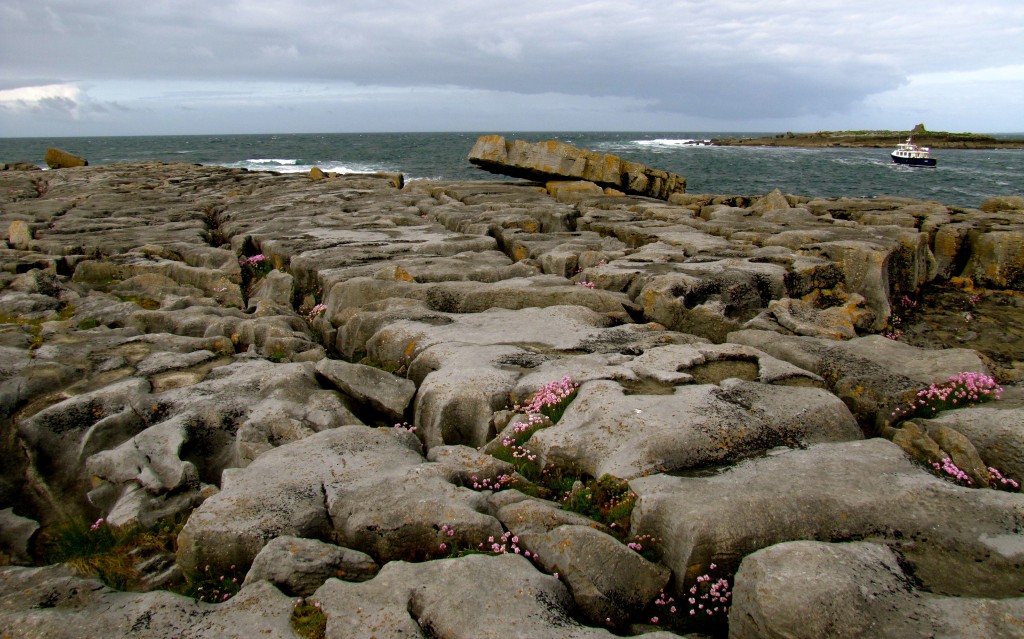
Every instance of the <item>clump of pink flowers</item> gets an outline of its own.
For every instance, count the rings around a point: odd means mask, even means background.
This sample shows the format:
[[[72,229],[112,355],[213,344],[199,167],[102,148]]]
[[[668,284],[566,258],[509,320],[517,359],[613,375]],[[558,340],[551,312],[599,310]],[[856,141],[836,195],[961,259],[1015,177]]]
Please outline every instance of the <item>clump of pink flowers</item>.
[[[261,266],[268,258],[263,254],[261,253],[255,255],[243,258],[239,260],[239,265],[244,267],[257,268]]]
[[[626,543],[627,547],[636,552],[641,554],[644,549],[643,543],[648,542],[654,542],[655,540],[653,536],[649,535],[635,535],[632,542]],[[635,501],[635,494],[630,493],[630,494]],[[616,523],[612,523],[612,527],[614,527]]]
[[[537,561],[539,556],[519,546],[520,538],[509,531],[497,538],[489,536],[486,543],[479,543],[478,549],[495,554],[520,554],[525,557],[532,560]]]
[[[899,408],[891,416],[901,420],[916,416],[931,417],[944,410],[968,406],[1000,398],[1003,389],[991,376],[975,372],[962,372],[950,377],[944,384],[933,384],[917,393],[915,400],[909,406]]]
[[[490,490],[496,492],[502,490],[508,485],[514,482],[514,476],[507,474],[502,474],[494,478],[479,478],[476,476],[471,476],[471,487],[475,490]]]
[[[953,462],[951,458],[947,457],[938,462],[931,462],[932,467],[937,471],[951,478],[955,481],[964,485],[969,486],[973,484],[969,476]]]
[[[540,415],[548,417],[552,423],[557,423],[565,409],[575,396],[580,386],[569,376],[565,376],[560,380],[547,383],[542,386],[527,404],[514,406],[514,411],[528,414],[531,424],[541,420]],[[538,416],[535,421],[534,416]]]
[[[411,425],[407,422],[399,422],[401,423],[396,423],[392,426],[397,429],[403,429],[408,430],[411,432],[416,432],[416,427]]]
[[[480,552],[492,554],[518,554],[534,561],[539,560],[539,555],[532,553],[519,545],[520,541],[519,537],[511,532],[506,532],[499,537],[489,536],[486,541],[478,543],[476,552]],[[444,523],[440,528],[443,537],[449,540],[439,544],[438,548],[443,552],[447,552],[451,555],[461,555],[467,551],[460,549],[455,541],[449,538],[456,536],[456,529]]]
[[[973,486],[973,482],[968,475],[953,462],[951,458],[947,457],[937,462],[930,462],[931,467],[942,476],[948,477],[957,483],[968,487]],[[987,467],[988,481],[988,487],[998,490],[1004,490],[1010,492],[1016,492],[1020,490],[1020,483],[1012,478],[1006,477],[999,469],[992,467]]]
[[[689,614],[693,616],[704,614],[710,617],[719,613],[727,615],[732,594],[729,581],[725,577],[713,582],[707,573],[697,578],[697,584],[691,587],[687,601],[690,605]],[[715,570],[717,565],[711,564],[710,569]]]
[[[715,580],[708,573],[697,577],[696,583],[689,590],[684,601],[677,604],[674,598],[661,591],[653,603],[655,607],[649,622],[653,624],[671,623],[674,618],[677,624],[682,623],[692,627],[695,624],[704,625],[708,624],[717,625],[725,622],[728,616],[732,595],[730,581],[723,577]],[[710,564],[710,571],[716,571],[717,564]]]
[[[578,281],[575,286],[579,286],[590,289],[594,289],[596,285],[592,282],[588,281]]]
[[[1016,492],[1020,490],[1020,483],[1010,478],[1003,475],[1001,471],[993,467],[988,467],[989,481],[991,487],[998,489],[1007,490],[1011,492]]]
[[[324,313],[327,309],[326,304],[322,303],[318,303],[311,308],[306,314],[305,316],[308,321],[313,321],[317,317]]]

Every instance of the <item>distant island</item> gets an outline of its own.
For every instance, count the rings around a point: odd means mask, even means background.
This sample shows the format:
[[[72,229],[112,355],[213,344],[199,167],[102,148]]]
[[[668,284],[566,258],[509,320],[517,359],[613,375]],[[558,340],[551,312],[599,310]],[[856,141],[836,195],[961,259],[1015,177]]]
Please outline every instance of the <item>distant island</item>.
[[[938,149],[1024,149],[1024,139],[998,138],[987,134],[939,132],[926,130],[923,124],[919,124],[910,131],[872,130],[820,131],[812,133],[788,133],[761,137],[712,139],[710,143],[720,146],[774,146],[797,147],[855,147],[888,148],[912,135],[916,144]]]

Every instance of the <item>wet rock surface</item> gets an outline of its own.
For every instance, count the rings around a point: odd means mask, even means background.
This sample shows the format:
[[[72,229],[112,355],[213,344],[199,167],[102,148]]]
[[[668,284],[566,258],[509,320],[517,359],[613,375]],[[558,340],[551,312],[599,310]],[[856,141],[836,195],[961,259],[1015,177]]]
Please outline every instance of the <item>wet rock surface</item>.
[[[900,198],[823,200],[784,194],[721,196],[667,192],[653,198],[574,183],[404,181],[395,175],[303,176],[154,162],[0,174],[0,560],[13,565],[0,571],[0,625],[14,637],[58,636],[70,624],[93,636],[291,636],[295,595],[319,603],[327,637],[598,637],[630,635],[824,636],[842,627],[896,637],[912,632],[975,636],[1019,636],[1024,567],[1024,496],[1008,482],[981,489],[993,470],[1016,482],[1024,471],[1023,372],[1024,212],[1012,196],[977,211]],[[51,552],[69,522],[80,522],[80,541],[113,531],[163,530],[171,541],[129,554],[125,592],[85,557]],[[961,372],[995,375],[1005,388],[999,401],[901,420],[892,416],[921,390]],[[237,575],[234,590],[215,604],[180,595],[199,574]],[[524,408],[558,381],[568,396],[554,415]],[[734,590],[708,615],[709,587],[721,578]],[[931,465],[947,457],[959,464],[972,487]]]

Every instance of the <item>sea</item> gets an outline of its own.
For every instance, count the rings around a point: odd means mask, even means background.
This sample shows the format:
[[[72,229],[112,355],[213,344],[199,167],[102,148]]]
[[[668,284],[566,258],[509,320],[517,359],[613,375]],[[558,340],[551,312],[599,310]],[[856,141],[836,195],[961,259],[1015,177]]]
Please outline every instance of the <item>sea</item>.
[[[947,205],[976,208],[987,198],[1000,195],[1024,195],[1024,150],[932,150],[939,163],[936,168],[913,168],[891,164],[887,148],[800,148],[713,146],[710,139],[772,135],[764,132],[487,132],[530,141],[557,140],[585,149],[611,154],[685,176],[689,193],[760,195],[780,188],[784,193],[814,197],[858,197],[897,196],[936,201]],[[91,165],[150,160],[245,168],[251,170],[303,174],[315,166],[331,173],[402,172],[407,179],[471,180],[503,179],[474,167],[466,158],[480,132],[451,132],[443,133],[339,133],[42,138],[0,138],[0,162],[29,161],[43,166],[42,156],[51,145],[87,159]],[[1005,136],[1020,139],[1022,133]]]

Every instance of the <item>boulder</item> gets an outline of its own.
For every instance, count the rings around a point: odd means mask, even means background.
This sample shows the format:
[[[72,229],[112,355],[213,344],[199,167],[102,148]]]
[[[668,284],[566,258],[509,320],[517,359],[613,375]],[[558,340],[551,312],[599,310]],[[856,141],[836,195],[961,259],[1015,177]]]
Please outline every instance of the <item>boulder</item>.
[[[383,421],[401,421],[416,392],[416,385],[412,382],[377,368],[360,364],[354,364],[338,360],[323,359],[315,365],[317,373],[325,378],[340,390],[378,414]]]
[[[178,538],[178,562],[187,569],[205,564],[222,570],[231,565],[248,567],[267,542],[281,535],[328,540],[371,555],[377,561],[442,555],[440,543],[474,547],[485,538],[502,534],[497,520],[482,513],[488,508],[484,494],[451,485],[420,456],[418,439],[405,429],[341,426],[265,453],[247,467],[227,474],[222,490],[193,512]],[[459,533],[450,537],[441,531],[442,526],[454,527]]]
[[[787,540],[838,541],[861,539],[883,543],[900,553],[924,589],[941,594],[970,597],[1016,597],[1024,583],[1024,575],[1013,568],[1024,554],[1024,540],[1019,531],[1017,510],[1024,506],[1024,495],[961,487],[937,477],[908,459],[901,449],[887,440],[877,438],[864,441],[816,444],[804,450],[787,450],[737,464],[716,475],[705,477],[677,477],[654,475],[630,480],[630,488],[639,496],[632,517],[631,534],[653,536],[663,564],[675,571],[677,595],[681,595],[714,563],[727,572],[734,572],[742,558],[756,551]]]
[[[125,415],[139,417],[138,432],[118,440],[109,435],[103,450],[90,451],[85,465],[90,481],[89,500],[108,520],[119,525],[135,521],[148,525],[157,519],[196,506],[221,482],[224,470],[245,465],[271,449],[341,425],[362,423],[347,409],[336,392],[320,389],[311,364],[276,364],[240,355],[234,362],[210,370],[203,379],[136,400]]]
[[[991,197],[982,202],[979,208],[983,211],[990,213],[1006,211],[1024,211],[1024,196],[1008,196],[999,196]]]
[[[143,636],[158,639],[172,639],[185,636],[200,639],[249,639],[256,637],[290,639],[295,637],[290,621],[294,601],[266,582],[257,582],[243,589],[228,601],[218,604],[200,603],[191,598],[164,591],[142,593],[117,591],[95,580],[78,577],[68,566],[60,565],[42,568],[10,568],[0,571],[0,625],[10,637],[112,637]]]
[[[469,153],[469,162],[487,171],[544,182],[561,178],[572,178],[589,181],[601,187],[609,187],[627,193],[667,200],[671,194],[685,192],[685,179],[680,176],[608,155],[579,149],[558,141],[532,143],[521,140],[506,141],[503,136],[487,135],[479,138]]]
[[[998,599],[942,596],[919,590],[897,555],[885,545],[864,542],[835,544],[807,541],[794,541],[771,546],[747,556],[736,573],[730,614],[729,635],[733,639],[777,638],[798,639],[875,637],[881,639],[902,639],[906,637],[957,637],[982,639],[1019,637],[1024,616],[1024,598]]]
[[[88,166],[88,162],[82,158],[63,150],[52,147],[48,148],[44,156],[44,160],[50,169],[56,169]]]
[[[268,581],[289,596],[310,597],[327,579],[334,578],[355,582],[370,580],[378,573],[378,566],[367,554],[315,540],[289,536],[282,536],[271,540],[257,555],[243,582],[243,588],[259,581]]]
[[[964,435],[978,452],[985,465],[998,469],[1004,476],[1012,478],[1020,482],[1024,477],[1024,404],[1018,399],[1004,399],[993,403],[943,412],[931,419],[923,422],[929,429],[934,426],[948,427]]]
[[[612,536],[588,525],[563,525],[546,532],[525,531],[512,539],[540,557],[537,561],[547,573],[557,573],[569,589],[577,606],[587,621],[594,625],[606,625],[610,619],[616,626],[625,623],[630,617],[652,604],[668,583],[672,572],[663,566],[650,562]]]
[[[0,565],[14,564],[27,565],[32,564],[30,541],[40,527],[37,521],[14,514],[12,507],[0,511]]]
[[[24,220],[16,220],[11,222],[8,228],[7,240],[11,247],[22,250],[28,250],[29,244],[33,238],[32,228]]]
[[[988,374],[988,368],[976,350],[958,348],[938,349],[921,348],[875,335],[840,341],[817,337],[785,336],[774,332],[748,329],[728,334],[728,341],[751,346],[771,355],[824,377],[832,390],[846,403],[863,427],[873,432],[877,422],[884,423],[890,419],[892,410],[912,399],[920,389],[945,382],[952,376],[968,371]]]
[[[537,571],[530,561],[515,553],[490,556],[476,554],[459,558],[417,564],[397,562],[387,564],[374,579],[358,584],[331,579],[312,596],[328,615],[327,637],[362,639],[390,637],[444,637],[452,639],[505,639],[509,637],[529,637],[533,639],[612,639],[615,635],[604,629],[583,626],[571,616],[573,601],[566,588],[557,578]],[[667,639],[676,635],[665,632],[642,635],[651,639]]]
[[[839,399],[823,389],[794,386],[776,386],[757,381],[761,370],[748,353],[734,359],[714,354],[715,347],[707,347],[707,355],[700,354],[701,347],[666,347],[674,356],[676,380],[666,379],[659,384],[652,376],[634,386],[611,381],[585,382],[557,425],[537,431],[526,445],[545,464],[572,465],[597,478],[606,474],[622,478],[636,477],[655,472],[671,472],[720,464],[780,446],[803,446],[813,442],[854,440],[863,437],[852,415]],[[684,358],[688,349],[691,363],[688,367]],[[697,383],[693,376],[707,376]]]
[[[961,275],[972,278],[977,284],[989,288],[1006,288],[1018,291],[1024,291],[1024,231],[1018,228],[994,230],[972,238],[970,249],[970,258]]]

